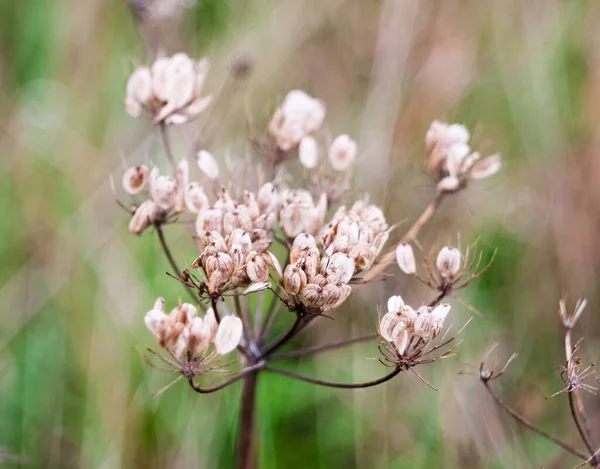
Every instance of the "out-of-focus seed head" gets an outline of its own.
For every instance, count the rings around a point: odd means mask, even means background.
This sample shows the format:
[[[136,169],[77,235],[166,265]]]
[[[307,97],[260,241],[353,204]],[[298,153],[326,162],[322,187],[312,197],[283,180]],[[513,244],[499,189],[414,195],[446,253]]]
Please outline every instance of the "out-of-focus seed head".
[[[344,171],[351,167],[355,161],[357,149],[356,142],[351,139],[348,135],[340,135],[335,138],[330,147],[328,155],[330,166],[336,171]]]
[[[133,195],[138,193],[144,189],[148,181],[149,169],[146,165],[142,164],[142,165],[131,167],[127,169],[123,175],[122,182],[122,186],[125,191],[130,194]]]
[[[215,231],[220,232],[223,228],[223,213],[220,209],[215,208],[211,209],[202,209],[198,214],[196,221],[196,230],[199,236],[203,231]]]
[[[445,246],[439,252],[436,262],[436,267],[440,275],[444,278],[451,278],[457,274],[461,265],[461,252],[456,248]]]
[[[214,342],[215,348],[218,354],[224,355],[235,349],[239,344],[242,337],[243,329],[242,321],[238,317],[232,316],[226,316],[220,321]]]
[[[416,263],[414,253],[411,244],[399,244],[396,249],[396,258],[398,265],[403,272],[410,275],[416,273]]]

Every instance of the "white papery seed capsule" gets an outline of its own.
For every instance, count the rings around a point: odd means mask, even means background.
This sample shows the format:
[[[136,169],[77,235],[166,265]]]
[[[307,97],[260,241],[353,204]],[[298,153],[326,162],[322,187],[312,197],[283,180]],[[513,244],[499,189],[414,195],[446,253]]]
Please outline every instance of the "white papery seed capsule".
[[[225,316],[220,322],[214,342],[217,353],[223,355],[228,353],[235,349],[238,346],[242,336],[243,330],[242,322],[239,317],[231,316]]]
[[[307,284],[302,291],[302,300],[305,305],[309,307],[317,307],[321,306],[325,303],[327,299],[323,292],[323,288],[318,285],[314,284]]]
[[[291,295],[295,295],[301,292],[304,287],[307,283],[306,273],[296,264],[289,264],[286,268],[284,272],[283,278],[284,288],[286,292]]]
[[[205,150],[200,150],[197,154],[197,163],[199,168],[209,179],[214,180],[218,178],[220,173],[219,167],[215,159],[212,154]]]
[[[405,305],[403,300],[401,296],[397,295],[393,296],[391,296],[388,300],[387,305],[389,313],[390,312],[399,312],[401,308]]]
[[[211,343],[212,338],[210,329],[205,324],[202,318],[196,317],[191,321],[188,343],[191,351],[195,354],[200,354],[207,350]]]
[[[248,276],[253,282],[258,283],[267,281],[269,277],[269,265],[267,261],[263,255],[253,251],[248,255],[247,260],[247,264],[246,269]]]
[[[315,168],[318,162],[318,149],[317,142],[315,138],[311,136],[304,136],[300,142],[298,152],[300,161],[303,166],[309,169]]]
[[[202,187],[199,183],[194,181],[188,184],[184,195],[184,199],[185,205],[188,211],[192,213],[197,214],[204,208],[208,208],[209,204],[208,198],[204,192]]]
[[[445,246],[439,252],[436,262],[436,267],[440,275],[445,278],[450,278],[457,274],[460,268],[461,262],[461,252],[456,248]]]
[[[347,135],[340,135],[334,139],[330,147],[328,156],[329,158],[329,162],[332,168],[337,171],[345,171],[353,164],[356,156],[357,147],[355,142]]]
[[[145,231],[151,225],[160,220],[161,216],[161,210],[153,200],[145,200],[136,210],[129,224],[128,228],[131,233],[139,235]]]
[[[416,273],[416,263],[414,253],[412,248],[410,244],[399,244],[396,250],[396,258],[398,265],[403,272],[410,275]]]
[[[410,341],[410,336],[409,331],[407,331],[402,323],[399,323],[394,329],[392,333],[392,340],[396,350],[400,356],[404,355]]]
[[[392,333],[394,329],[398,324],[400,322],[400,318],[398,314],[394,312],[389,312],[382,316],[378,327],[379,335],[383,338],[389,342],[393,341]]]

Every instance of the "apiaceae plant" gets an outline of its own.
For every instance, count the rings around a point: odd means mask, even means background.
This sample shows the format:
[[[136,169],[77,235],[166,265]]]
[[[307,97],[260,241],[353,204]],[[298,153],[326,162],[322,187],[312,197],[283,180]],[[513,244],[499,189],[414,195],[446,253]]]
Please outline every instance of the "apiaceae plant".
[[[151,120],[162,137],[167,165],[143,164],[125,169],[120,186],[132,199],[118,203],[130,213],[129,231],[137,236],[155,232],[169,262],[171,276],[187,290],[186,302],[178,301],[176,295],[156,300],[143,319],[157,342],[145,359],[154,367],[176,373],[176,378],[160,392],[183,380],[197,393],[213,393],[242,380],[240,425],[237,449],[238,468],[256,466],[256,385],[261,373],[273,373],[318,385],[342,389],[364,388],[381,384],[408,370],[421,377],[416,368],[451,355],[456,335],[450,336],[444,326],[452,307],[443,301],[485,271],[475,245],[464,251],[445,245],[431,264],[426,255],[423,262],[426,275],[419,271],[413,248],[419,234],[446,198],[465,189],[472,181],[493,175],[501,168],[498,154],[483,158],[470,147],[470,133],[464,125],[434,121],[425,137],[427,168],[437,189],[431,203],[396,243],[388,243],[395,227],[367,195],[354,197],[351,188],[360,149],[352,136],[341,134],[327,144],[321,132],[326,114],[326,103],[298,89],[289,92],[274,112],[265,136],[251,135],[252,148],[263,164],[245,167],[245,180],[223,177],[223,162],[213,157],[210,148],[196,148],[192,155],[176,155],[171,144],[170,128],[195,120],[207,107],[220,105],[203,92],[209,65],[208,59],[194,61],[185,53],[158,57],[150,65],[137,67],[126,84],[125,110],[132,116]],[[281,352],[301,332],[326,317],[344,320],[335,310],[361,291],[366,283],[379,281],[392,269],[394,274],[413,275],[434,291],[433,298],[409,307],[398,294],[391,297],[372,334],[340,342]],[[372,381],[345,383],[297,374],[275,364],[288,358],[312,355],[370,340],[379,350],[383,376]],[[174,259],[166,233],[174,223],[186,223],[191,227],[189,258]],[[287,319],[289,328],[277,336],[274,325]]]

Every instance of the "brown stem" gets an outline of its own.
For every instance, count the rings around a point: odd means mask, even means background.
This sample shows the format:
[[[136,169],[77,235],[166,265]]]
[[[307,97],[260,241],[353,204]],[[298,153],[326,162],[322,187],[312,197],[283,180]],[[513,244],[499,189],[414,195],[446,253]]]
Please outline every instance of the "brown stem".
[[[214,392],[218,391],[243,378],[251,374],[256,373],[262,368],[264,367],[264,362],[261,362],[247,367],[232,377],[218,384],[211,387],[204,388],[198,385],[195,381],[193,376],[188,377],[188,381],[193,390],[201,394],[205,394]]]
[[[284,353],[272,355],[269,357],[269,361],[273,361],[307,356],[323,352],[340,348],[354,344],[371,340],[377,337],[378,333],[373,333],[367,335],[339,342],[306,348]]]
[[[488,380],[482,380],[481,380],[490,395],[499,407],[500,407],[518,422],[527,428],[549,440],[571,454],[585,460],[589,459],[587,455],[559,439],[549,434],[541,429],[514,410],[493,391]]]
[[[177,277],[180,278],[182,277],[182,273],[179,269],[167,243],[165,235],[161,225],[157,223],[155,226],[161,246],[169,262]],[[183,284],[185,288],[193,300],[194,304],[198,304],[198,297],[191,287],[187,285]]]
[[[245,378],[242,395],[240,417],[240,425],[237,442],[236,469],[253,469],[257,467],[258,455],[256,438],[257,434],[255,411],[256,405],[256,390],[259,370],[250,372]]]
[[[591,462],[596,469],[600,464],[600,458],[596,455],[597,449],[595,448],[591,438],[591,432],[585,414],[582,402],[576,388],[572,391],[567,393],[569,397],[569,403],[572,416],[582,440],[588,450],[592,455],[590,459]]]
[[[302,381],[322,386],[331,387],[341,389],[354,389],[370,387],[383,383],[391,379],[397,375],[402,371],[401,368],[397,367],[390,373],[381,378],[371,381],[359,383],[341,383],[317,379],[294,373],[294,372],[268,366],[265,366],[264,369],[269,371]]]
[[[401,239],[401,240],[385,253],[376,265],[372,267],[370,271],[363,277],[362,281],[363,283],[372,280],[386,269],[388,265],[392,264],[395,260],[395,251],[398,245],[408,243],[414,240],[424,226],[432,217],[436,212],[447,193],[438,191],[433,200],[426,208],[422,214]]]
[[[593,438],[585,409],[578,388],[573,388],[568,394],[570,408],[573,419],[583,442],[592,456],[591,460],[594,467],[600,467],[600,456],[596,455],[598,449]],[[572,327],[566,327],[565,340],[565,350],[567,362],[567,375],[569,378],[573,376],[574,372],[573,348],[572,347],[571,337]]]
[[[278,337],[274,342],[274,343],[267,347],[260,357],[261,358],[265,357],[272,353],[289,341],[296,333],[300,326],[302,321],[302,316],[297,316],[293,324],[289,330]]]

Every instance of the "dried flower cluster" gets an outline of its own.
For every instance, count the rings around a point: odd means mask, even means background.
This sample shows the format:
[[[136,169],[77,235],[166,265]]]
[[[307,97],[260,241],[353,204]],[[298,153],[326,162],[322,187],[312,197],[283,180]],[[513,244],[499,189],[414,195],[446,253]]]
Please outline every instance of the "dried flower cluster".
[[[432,351],[428,347],[432,340],[436,338],[442,329],[444,321],[450,310],[450,305],[445,303],[435,307],[423,306],[415,310],[404,302],[401,296],[391,296],[388,301],[388,311],[380,320],[378,327],[379,336],[385,341],[384,346],[388,354],[383,353],[387,362],[406,367],[410,367],[423,363],[423,358]]]
[[[169,314],[165,314],[165,298],[158,298],[151,310],[147,312],[144,320],[146,325],[155,337],[159,346],[164,348],[176,357],[181,357],[186,350],[195,355],[205,354],[211,345],[214,345],[215,353],[221,355],[227,354],[236,348],[240,342],[242,335],[242,324],[240,319],[234,316],[225,316],[218,324],[213,310],[209,309],[203,318],[199,317],[197,307],[188,303],[181,304],[174,308]]]
[[[205,58],[195,62],[186,53],[178,53],[170,57],[161,57],[155,60],[151,67],[143,66],[137,67],[127,82],[125,105],[127,112],[134,117],[139,117],[144,109],[149,113],[154,123],[181,124],[193,119],[207,107],[211,100],[210,96],[205,97],[201,96],[201,91],[209,69],[209,63]]]
[[[469,144],[470,134],[466,127],[460,124],[448,124],[438,121],[434,121],[426,134],[426,149],[429,153],[429,160],[428,164],[429,170],[435,180],[440,191],[453,192],[465,186],[470,180],[486,178],[498,172],[501,166],[501,160],[498,154],[492,155],[480,160],[481,156],[478,152],[472,152]]]

